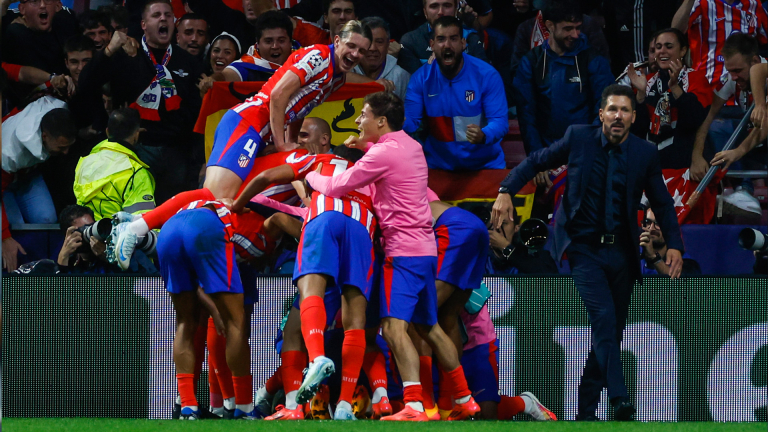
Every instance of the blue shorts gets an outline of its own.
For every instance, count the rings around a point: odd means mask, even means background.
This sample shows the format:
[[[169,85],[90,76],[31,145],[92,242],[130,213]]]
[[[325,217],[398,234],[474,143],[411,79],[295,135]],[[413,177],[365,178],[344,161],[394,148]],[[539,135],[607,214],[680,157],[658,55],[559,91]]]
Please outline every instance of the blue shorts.
[[[487,228],[478,217],[467,211],[457,207],[453,207],[444,211],[435,223],[435,233],[438,249],[437,280],[443,281],[463,290],[479,288],[484,274],[487,261],[489,246],[489,236]]]
[[[305,275],[312,274],[321,274],[329,276],[333,279],[332,283],[340,288],[349,285],[356,287],[362,292],[366,299],[370,298],[373,273],[373,246],[368,231],[361,223],[341,213],[334,211],[326,211],[308,222],[304,228],[297,253],[297,258],[293,277],[294,281]]]
[[[258,131],[235,111],[229,110],[224,114],[216,129],[213,148],[206,166],[219,166],[231,170],[244,181],[253,168],[254,160],[265,145]]]
[[[247,307],[251,307],[258,302],[258,293],[259,271],[254,267],[244,262],[238,265],[238,269],[243,287],[244,301],[244,305]]]
[[[167,292],[175,294],[195,290],[199,284],[208,295],[221,292],[243,294],[243,288],[236,262],[234,244],[226,240],[226,236],[224,226],[217,214],[206,208],[199,208],[178,213],[166,222],[158,238],[157,251],[160,264],[160,272],[166,284]]]
[[[435,277],[437,262],[437,258],[431,256],[409,257],[399,256],[385,258],[382,273],[380,314],[382,318],[391,317],[418,324],[432,326],[437,323],[437,297],[435,283]]]
[[[480,345],[464,351],[462,356],[461,361],[469,388],[472,392],[474,400],[479,403],[489,401],[498,403],[500,401],[499,390],[498,365],[499,358],[498,345],[498,338],[496,341]]]

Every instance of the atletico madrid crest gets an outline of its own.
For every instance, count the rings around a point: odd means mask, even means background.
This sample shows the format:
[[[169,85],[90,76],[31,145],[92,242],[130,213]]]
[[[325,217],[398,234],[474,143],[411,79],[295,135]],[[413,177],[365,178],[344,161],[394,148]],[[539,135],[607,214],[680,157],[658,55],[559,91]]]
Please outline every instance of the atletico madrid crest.
[[[250,160],[246,155],[242,154],[241,155],[238,160],[238,164],[241,168],[245,168],[248,164],[250,161]]]
[[[468,91],[465,91],[465,99],[468,101],[466,102],[471,102],[473,101],[475,96],[475,92],[470,90],[466,90]]]

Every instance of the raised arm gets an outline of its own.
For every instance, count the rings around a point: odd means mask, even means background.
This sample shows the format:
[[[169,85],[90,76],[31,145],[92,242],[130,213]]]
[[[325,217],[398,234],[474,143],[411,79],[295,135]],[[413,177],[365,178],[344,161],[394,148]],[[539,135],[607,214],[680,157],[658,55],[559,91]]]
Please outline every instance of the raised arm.
[[[373,146],[363,157],[351,167],[347,169],[341,174],[333,177],[323,176],[316,172],[312,172],[306,175],[306,180],[313,189],[325,195],[333,197],[340,197],[351,191],[358,189],[373,183],[384,175],[390,169],[382,150],[380,146]]]
[[[696,181],[700,181],[704,176],[709,168],[709,165],[703,156],[703,152],[707,135],[711,125],[717,115],[725,102],[726,101],[715,94],[708,114],[704,121],[698,129],[696,133],[692,155],[692,162],[690,170],[690,179]]]
[[[263,171],[253,179],[247,185],[237,197],[234,202],[231,210],[236,213],[241,213],[245,206],[252,198],[266,189],[271,184],[287,184],[292,182],[295,178],[295,174],[292,168],[288,165],[283,165]]]
[[[691,13],[695,0],[684,0],[680,7],[679,7],[672,20],[671,27],[676,28],[684,33],[687,33],[689,20]]]

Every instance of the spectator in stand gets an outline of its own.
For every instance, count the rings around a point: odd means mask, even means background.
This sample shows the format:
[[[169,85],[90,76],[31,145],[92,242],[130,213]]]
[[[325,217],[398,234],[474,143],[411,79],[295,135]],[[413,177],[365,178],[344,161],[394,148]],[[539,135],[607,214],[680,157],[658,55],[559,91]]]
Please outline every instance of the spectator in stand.
[[[30,104],[22,111],[3,122],[2,133],[2,190],[3,194],[2,223],[2,251],[4,267],[9,271],[17,269],[17,253],[26,254],[21,246],[10,236],[10,223],[54,223],[57,219],[51,196],[40,173],[36,173],[28,169],[46,160],[50,155],[66,154],[75,139],[76,131],[70,114],[65,103],[50,97],[44,97]]]
[[[202,76],[202,78],[198,84],[200,90],[201,98],[211,88],[216,77],[222,77],[225,70],[240,57],[241,51],[240,43],[234,36],[227,33],[223,33],[214,38],[211,44],[210,49],[206,58],[206,71]]]
[[[323,0],[323,20],[328,26],[327,30],[319,27],[298,17],[294,19],[294,30],[293,37],[300,45],[304,47],[315,44],[319,44],[328,45],[332,43],[335,37],[347,22],[357,19],[356,8],[357,0]]]
[[[512,59],[512,76],[514,76],[521,60],[524,56],[534,48],[544,43],[549,37],[549,30],[547,30],[543,16],[543,11],[538,11],[535,16],[526,20],[519,25],[514,36],[514,51]],[[598,54],[608,58],[609,54],[608,44],[599,21],[586,14],[582,14],[582,18],[580,31],[585,35],[590,46],[594,47]],[[519,0],[526,8],[529,0]]]
[[[110,24],[114,31],[118,31],[123,33],[127,35],[130,22],[130,17],[129,13],[126,8],[120,5],[115,5],[110,7],[100,7],[99,10],[102,10],[110,16]]]
[[[703,71],[696,71],[688,66],[689,49],[687,36],[676,28],[669,28],[658,32],[654,37],[656,44],[655,55],[659,71],[645,76],[637,74],[633,64],[628,65],[628,76],[636,92],[637,116],[632,128],[634,134],[657,145],[662,169],[682,169],[690,167],[695,134],[707,115],[705,107],[710,105],[711,91]]]
[[[674,16],[672,26],[688,34],[691,51],[692,67],[697,70],[705,70],[707,80],[712,84],[713,90],[717,87],[722,75],[726,73],[725,56],[722,52],[727,38],[736,33],[756,36],[759,43],[763,45],[768,44],[768,15],[759,0],[743,0],[731,1],[709,0],[684,0]]]
[[[248,53],[226,67],[222,73],[222,81],[267,81],[274,73],[285,62],[292,51],[292,42],[293,24],[290,17],[279,11],[268,11],[259,16],[255,26],[256,43],[249,49]]]
[[[666,263],[667,245],[652,209],[647,208],[642,223],[642,230],[640,237],[641,256],[644,262],[642,270],[643,275],[651,275],[656,274],[668,276],[670,269]],[[701,269],[697,261],[689,257],[687,253],[684,252],[681,276],[694,276],[702,274]]]
[[[740,169],[744,165],[759,169],[764,163],[764,159],[755,161],[745,160],[735,166],[731,165],[767,138],[768,128],[753,128],[737,148],[724,152],[720,152],[748,108],[754,103],[750,82],[750,69],[767,61],[759,56],[758,44],[755,38],[743,33],[735,33],[728,38],[722,48],[722,54],[725,60],[724,65],[727,70],[713,94],[711,107],[707,116],[697,131],[694,144],[690,174],[691,180],[700,181],[706,173],[710,165],[705,157],[705,149],[711,156],[712,150],[705,148],[708,134],[717,153],[710,163],[714,165],[723,164],[724,168]],[[732,214],[746,216],[756,216],[761,214],[759,202],[752,195],[754,189],[751,180],[745,178],[732,194],[724,197],[724,210]],[[727,103],[734,106],[723,106]]]
[[[575,124],[589,124],[596,120],[600,106],[602,90],[613,82],[608,60],[599,54],[595,48],[590,46],[585,35],[581,34],[582,14],[577,5],[566,2],[552,2],[544,12],[545,25],[551,36],[541,45],[535,48],[523,57],[513,82],[516,93],[515,97],[522,136],[527,154],[551,145],[555,141],[563,137],[567,128]]]
[[[109,43],[112,37],[114,30],[111,25],[111,18],[104,12],[88,10],[81,15],[80,19],[81,27],[84,29],[83,34],[91,39],[94,43],[97,50],[103,50]]]
[[[140,117],[136,110],[129,108],[120,108],[110,114],[107,130],[108,139],[98,144],[87,157],[81,158],[75,171],[74,191],[78,204],[92,209],[97,219],[109,218],[119,211],[135,214],[141,214],[154,208],[155,181],[146,164],[141,161],[133,150],[138,140],[140,132]]]
[[[263,12],[274,8],[273,0],[242,0],[243,11],[233,9],[227,6],[223,0],[185,0],[186,8],[190,11],[203,16],[208,20],[210,34],[220,34],[224,32],[232,34],[246,46],[256,41],[254,26],[258,18]]]
[[[519,215],[514,210],[513,219],[505,218],[499,229],[489,227],[490,251],[486,268],[486,273],[491,274],[558,274],[557,265],[548,251],[542,250],[530,251],[523,243],[519,235],[520,221]]]
[[[72,79],[75,85],[76,85],[83,68],[88,64],[93,57],[94,53],[97,49],[103,49],[104,47],[98,48],[94,41],[87,36],[76,36],[67,41],[64,46],[65,58],[65,64],[69,75]]]
[[[197,188],[199,169],[203,162],[203,136],[192,132],[201,106],[201,99],[197,85],[202,73],[202,64],[190,54],[171,45],[173,14],[170,0],[148,0],[145,7],[142,23],[145,35],[140,43],[116,31],[110,43],[104,51],[97,54],[80,74],[79,91],[87,95],[92,104],[101,104],[101,87],[108,81],[111,85],[112,104],[116,107],[128,105],[140,112],[144,130],[135,149],[140,159],[149,165],[152,173],[157,182],[156,201],[162,202],[180,192]]]
[[[21,17],[6,27],[3,32],[2,45],[3,61],[16,65],[27,66],[32,66],[52,74],[61,74],[65,73],[63,47],[64,41],[75,34],[75,30],[71,28],[62,28],[58,31],[54,31],[54,15],[70,13],[64,11],[57,13],[59,4],[57,0],[22,0],[19,4],[19,10]],[[10,87],[6,98],[10,99],[13,106],[17,106],[34,87],[16,84]],[[62,21],[67,19],[62,16]]]
[[[632,64],[636,74],[646,76],[654,73],[658,71],[658,66],[655,53],[656,48],[655,39],[652,39],[649,44],[648,51],[648,62],[636,62]],[[615,79],[616,83],[631,87],[632,85],[631,81],[628,75],[629,69],[628,65],[621,74]]]
[[[449,170],[505,169],[504,155],[500,142],[508,130],[507,106],[501,78],[495,69],[483,61],[463,52],[467,42],[462,36],[462,22],[453,16],[444,16],[435,20],[430,45],[434,53],[436,61],[421,68],[412,76],[408,87],[405,104],[406,121],[402,129],[409,134],[414,134],[424,121],[423,128],[428,135],[423,141],[424,151],[429,168]]]
[[[454,17],[457,13],[456,0],[423,0],[423,11],[427,21],[416,29],[404,35],[401,41],[402,47],[398,55],[398,65],[411,74],[413,74],[433,56],[431,45],[432,28],[437,20],[444,16]],[[464,52],[476,58],[487,61],[481,38],[475,30],[466,30],[462,29],[462,37],[465,41],[464,46]]]
[[[395,92],[401,99],[405,99],[408,83],[410,79],[410,74],[397,65],[397,59],[388,54],[390,36],[388,23],[379,17],[369,17],[362,20],[362,25],[370,27],[373,37],[373,41],[365,56],[361,60],[360,64],[353,69],[354,73],[367,76],[373,80],[384,79],[392,81],[395,86]]]
[[[198,59],[202,60],[205,54],[209,39],[208,24],[204,16],[193,13],[189,13],[182,16],[176,23],[176,43],[179,47]]]

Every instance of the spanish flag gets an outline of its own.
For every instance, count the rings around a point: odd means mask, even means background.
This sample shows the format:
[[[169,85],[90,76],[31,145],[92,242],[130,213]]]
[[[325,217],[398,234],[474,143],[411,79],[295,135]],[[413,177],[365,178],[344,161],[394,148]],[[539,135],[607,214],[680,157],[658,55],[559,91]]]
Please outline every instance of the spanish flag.
[[[352,134],[359,134],[354,120],[359,116],[362,109],[364,98],[367,94],[385,90],[383,86],[374,82],[362,84],[348,83],[344,85],[310,113],[309,117],[316,117],[325,119],[332,128],[332,145],[340,145]],[[194,131],[205,135],[206,158],[211,154],[216,127],[227,110],[253,96],[257,94],[265,82],[216,82],[210,90],[205,95],[200,113]]]

